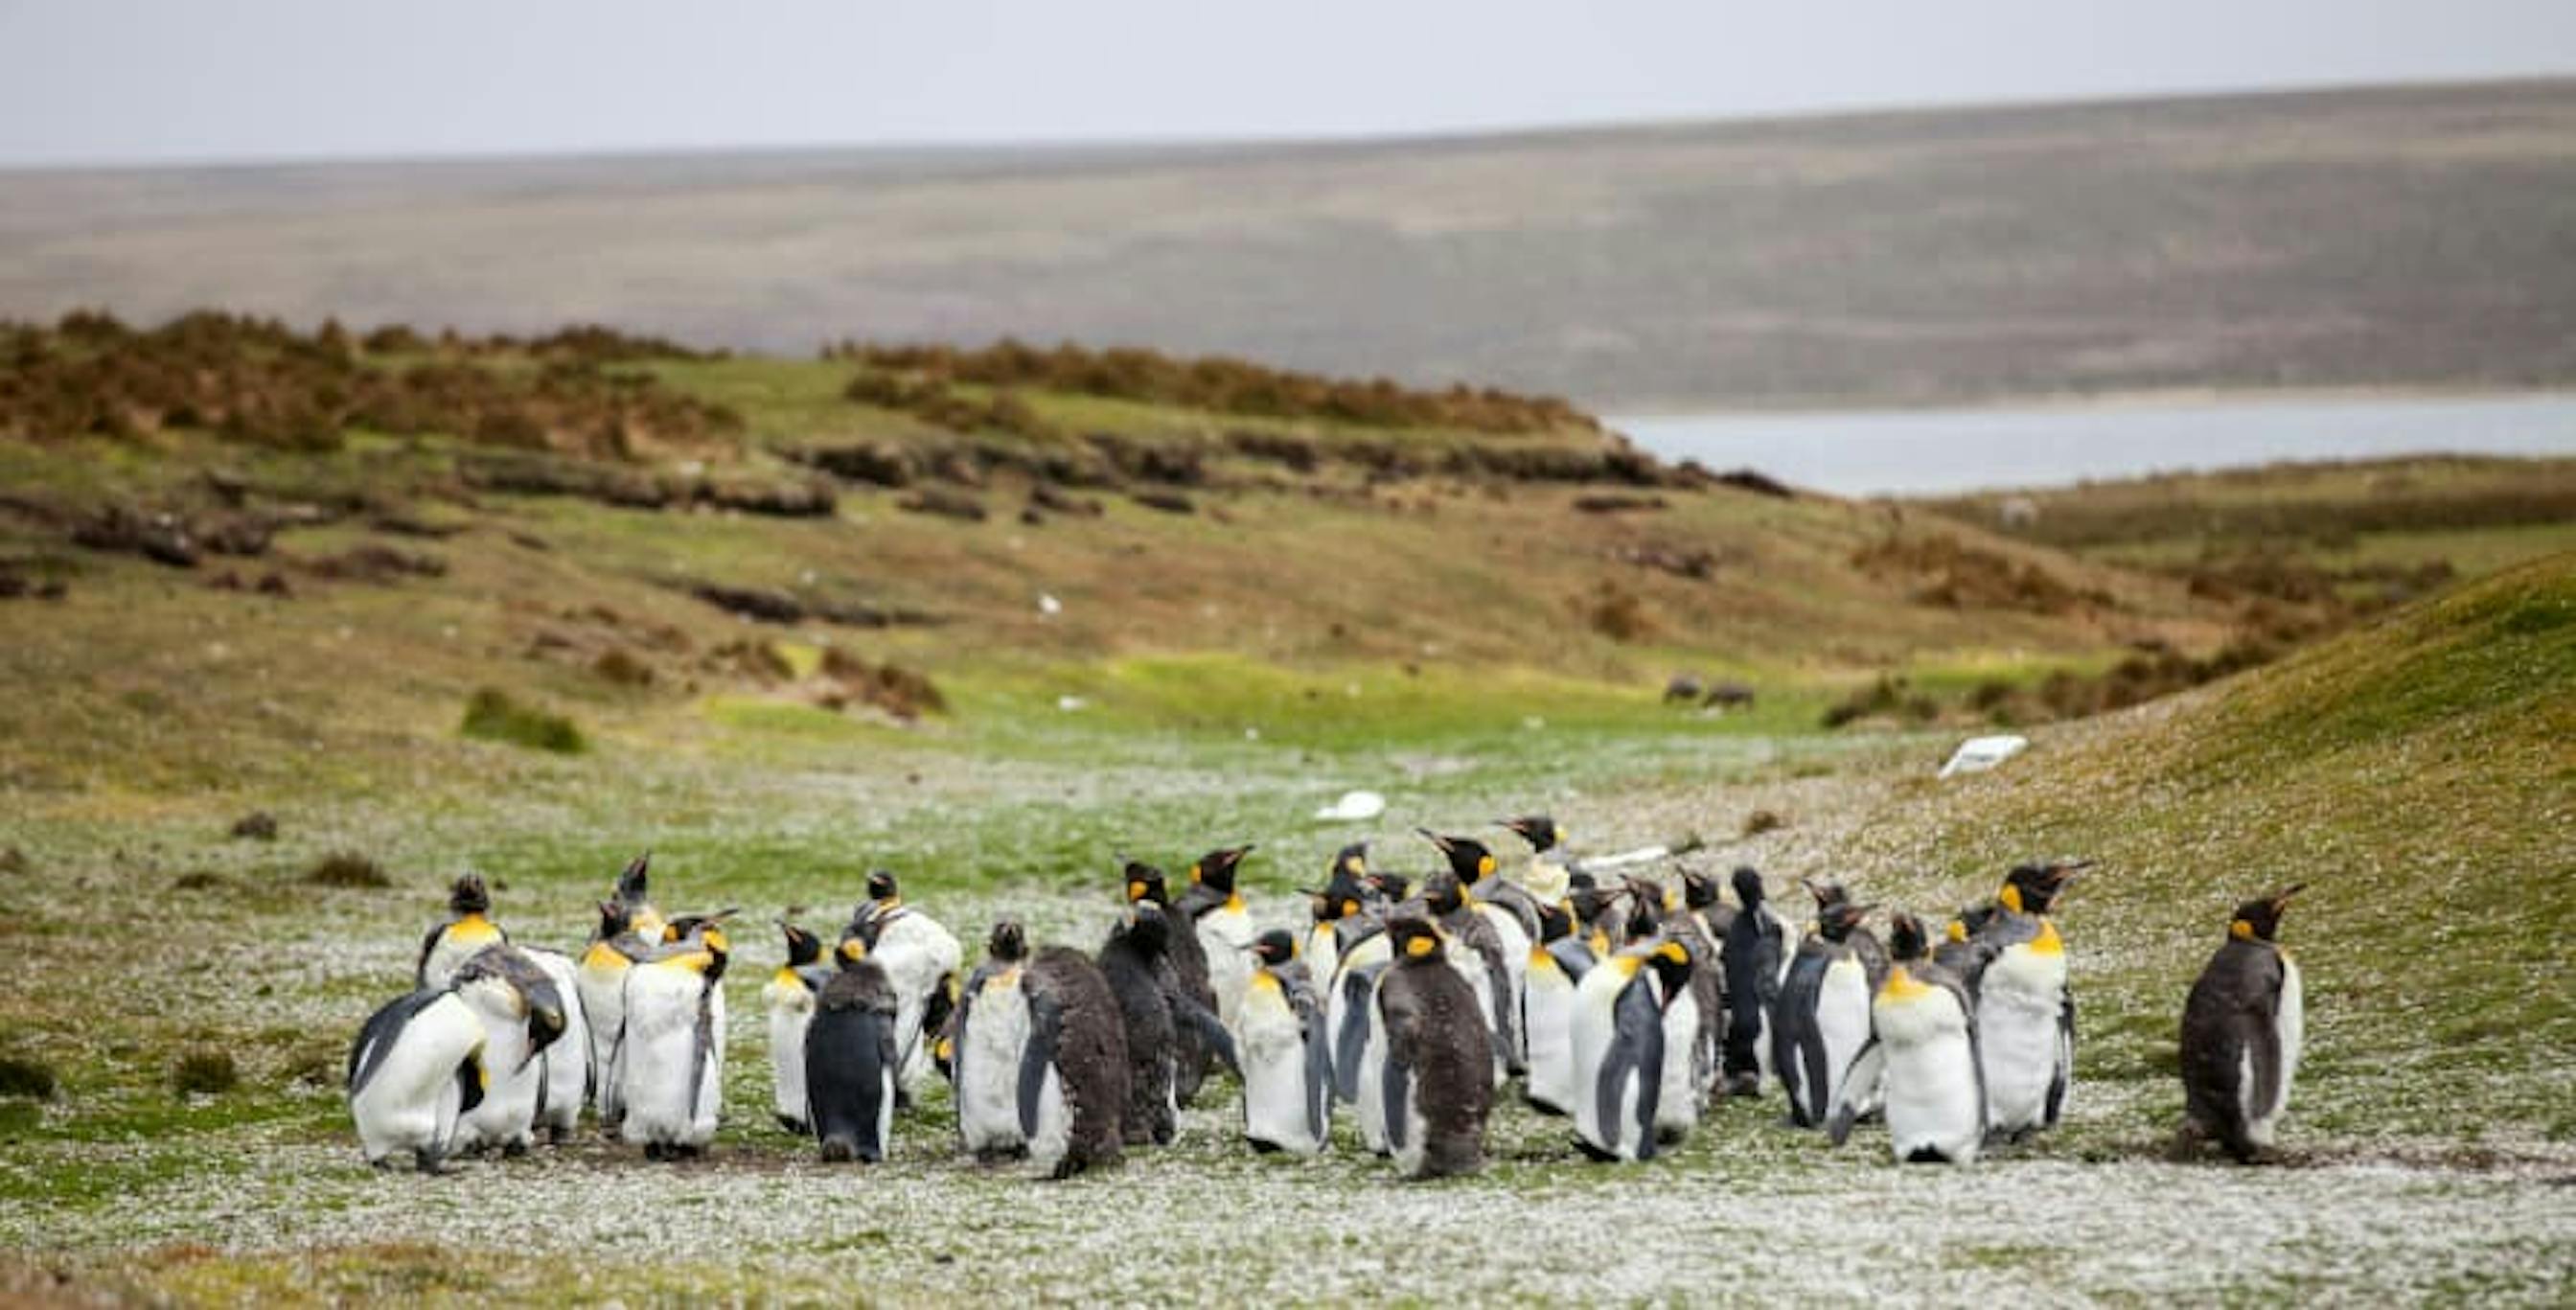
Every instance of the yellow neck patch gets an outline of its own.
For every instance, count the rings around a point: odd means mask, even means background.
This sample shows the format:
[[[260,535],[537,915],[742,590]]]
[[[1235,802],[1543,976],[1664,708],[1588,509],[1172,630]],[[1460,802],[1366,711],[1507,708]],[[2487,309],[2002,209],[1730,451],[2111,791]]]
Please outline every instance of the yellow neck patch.
[[[629,958],[605,942],[593,942],[584,955],[580,964],[584,969],[596,971],[621,971],[631,964]]]
[[[1148,888],[1146,883],[1142,881],[1129,881],[1126,886],[1127,899],[1131,902],[1141,901],[1145,898]]]
[[[1437,941],[1428,935],[1409,938],[1405,944],[1405,952],[1408,956],[1418,958],[1429,955],[1436,949]]]
[[[1247,906],[1240,893],[1230,893],[1223,907],[1225,911],[1238,914],[1247,913]]]
[[[2047,955],[2063,954],[2063,942],[2052,919],[2042,918],[2039,935],[2028,944],[2033,953]]]
[[[1498,867],[1495,857],[1489,854],[1480,857],[1477,867],[1477,875],[1479,879],[1493,875]]]
[[[2232,921],[2229,930],[2231,937],[2240,940],[2254,940],[2253,926],[2250,921],[2240,918]]]
[[[712,968],[716,958],[713,952],[700,950],[659,962],[668,966],[702,974]]]
[[[774,981],[781,986],[793,985],[801,985],[801,980],[792,966],[781,966],[774,976]]]
[[[1590,934],[1588,944],[1596,959],[1608,956],[1610,952],[1610,943],[1608,935],[1605,930],[1595,927]]]
[[[1929,994],[1933,988],[1914,977],[1905,966],[1899,965],[1892,968],[1883,985],[1881,994],[1884,999],[1899,1002],[1910,1001]]]
[[[1948,940],[1954,943],[1964,943],[1968,941],[1969,937],[1965,922],[1954,918],[1947,926],[1946,933]]]
[[[1999,893],[1997,899],[1999,904],[2005,909],[2014,913],[2021,913],[2025,905],[2018,887],[2007,884]]]

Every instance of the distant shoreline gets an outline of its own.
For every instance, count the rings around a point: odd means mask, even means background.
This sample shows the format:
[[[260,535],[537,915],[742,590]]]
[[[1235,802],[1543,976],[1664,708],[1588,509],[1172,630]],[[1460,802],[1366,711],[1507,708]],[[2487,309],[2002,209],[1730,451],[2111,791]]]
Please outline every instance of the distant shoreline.
[[[2576,398],[2576,379],[2562,384],[2530,387],[2496,387],[2469,385],[2335,386],[2281,388],[2211,387],[2038,392],[1956,400],[1929,399],[1908,403],[1862,397],[1747,403],[1602,405],[1579,400],[1575,403],[1614,429],[1624,420],[1663,421],[1696,418],[1808,417],[1839,414],[1889,416],[2070,411],[2168,410],[2266,405],[2314,405]]]

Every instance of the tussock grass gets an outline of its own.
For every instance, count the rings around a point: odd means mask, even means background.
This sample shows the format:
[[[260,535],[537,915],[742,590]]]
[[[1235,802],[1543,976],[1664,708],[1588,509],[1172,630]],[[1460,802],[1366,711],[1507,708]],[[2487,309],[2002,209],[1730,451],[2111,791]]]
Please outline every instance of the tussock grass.
[[[566,716],[522,704],[503,690],[488,687],[479,689],[469,701],[460,728],[463,735],[480,740],[498,741],[559,754],[579,754],[587,749],[588,742],[577,726]]]

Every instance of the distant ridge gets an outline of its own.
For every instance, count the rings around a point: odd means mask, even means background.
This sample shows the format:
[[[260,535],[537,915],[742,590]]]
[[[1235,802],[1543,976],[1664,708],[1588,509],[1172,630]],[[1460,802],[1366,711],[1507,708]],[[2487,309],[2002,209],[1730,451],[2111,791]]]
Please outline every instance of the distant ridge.
[[[15,172],[0,189],[0,315],[45,318],[88,304],[145,320],[215,303],[300,320],[398,321],[523,332],[581,318],[711,345],[805,355],[826,339],[1079,341],[1231,353],[1302,368],[1436,385],[1463,379],[1573,397],[1594,407],[1937,402],[2178,387],[2535,386],[2576,381],[2576,266],[2562,235],[2576,226],[2576,78],[1556,130],[1374,142],[823,151]]]

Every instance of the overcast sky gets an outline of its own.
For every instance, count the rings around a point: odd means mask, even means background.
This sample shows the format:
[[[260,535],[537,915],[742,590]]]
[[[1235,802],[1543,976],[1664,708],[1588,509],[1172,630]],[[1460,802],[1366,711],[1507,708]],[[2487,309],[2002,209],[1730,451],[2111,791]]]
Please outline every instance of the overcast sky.
[[[1194,0],[852,0],[829,3],[501,0],[392,4],[363,0],[0,0],[0,165],[565,152],[743,146],[1401,134],[1543,124],[1769,114],[1863,107],[2576,72],[2576,0],[1710,0],[1576,4],[1541,0],[1308,0],[1290,5]]]

